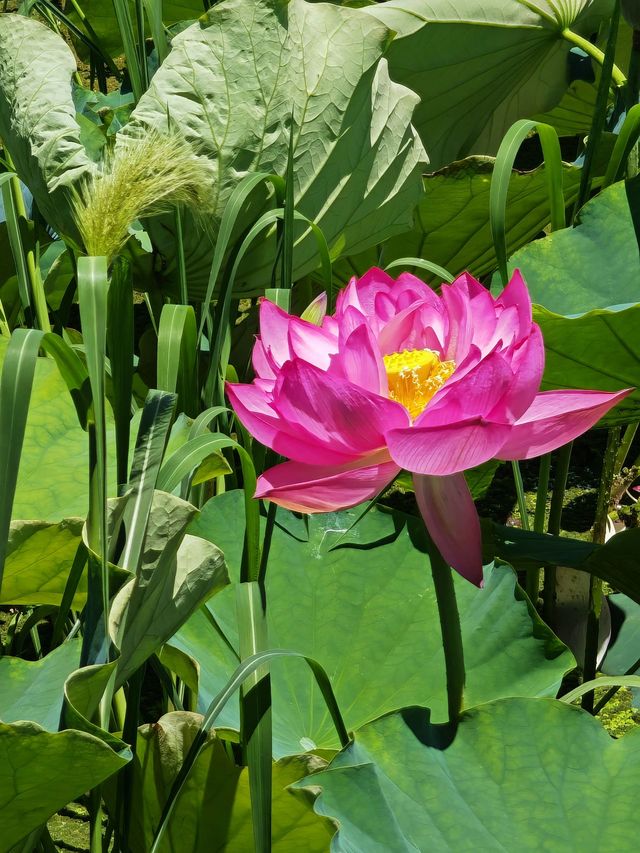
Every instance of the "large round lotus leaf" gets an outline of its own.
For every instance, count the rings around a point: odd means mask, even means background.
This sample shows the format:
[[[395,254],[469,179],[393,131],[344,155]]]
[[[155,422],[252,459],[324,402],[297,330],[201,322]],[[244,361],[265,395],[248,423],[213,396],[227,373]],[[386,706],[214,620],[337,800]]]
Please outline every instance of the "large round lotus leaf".
[[[567,59],[571,44],[562,37],[563,30],[569,29],[590,35],[612,11],[612,0],[536,0],[398,0],[369,5],[364,11],[390,28],[396,35],[388,51],[388,58],[393,79],[415,91],[421,98],[414,120],[435,169],[469,153],[494,154],[507,130],[516,120],[549,110],[560,102],[568,83]]]
[[[336,286],[342,287],[352,275],[362,275],[373,266],[385,265],[397,259],[418,257],[437,263],[455,276],[467,270],[477,277],[483,277],[497,267],[489,215],[489,196],[495,158],[475,156],[455,162],[424,178],[425,195],[415,210],[413,228],[401,235],[388,239],[383,245],[337,261],[333,268]],[[534,238],[550,221],[549,201],[545,166],[526,172],[513,172],[510,181],[505,225],[508,253],[514,252]],[[565,164],[563,170],[565,198],[568,204],[576,199],[580,178],[580,168]],[[426,281],[440,281],[437,277],[419,268],[415,273]],[[389,272],[395,276],[401,271],[397,269]]]
[[[530,244],[514,254],[509,263],[510,270],[519,268],[527,282],[534,305],[534,319],[541,326],[545,342],[546,363],[542,389],[576,388],[616,391],[626,388],[640,388],[640,349],[638,334],[640,323],[640,265],[637,242],[624,184],[617,183],[603,191],[584,207],[577,227],[558,231]],[[603,427],[640,418],[640,389],[635,391],[601,421]],[[501,286],[496,275],[493,282],[495,291]]]
[[[55,231],[78,238],[71,210],[70,186],[92,172],[93,164],[82,142],[71,91],[71,80],[76,68],[75,57],[66,42],[49,27],[24,15],[0,15],[0,135],[20,177],[35,197],[40,211]]]
[[[322,228],[333,258],[365,248],[410,227],[413,208],[421,196],[421,175],[427,158],[411,122],[417,96],[390,77],[384,56],[391,35],[380,21],[359,10],[328,3],[309,3],[299,0],[224,0],[173,39],[171,51],[134,110],[125,134],[149,127],[173,128],[211,160],[212,213],[208,217],[211,235],[185,220],[184,239],[190,295],[202,299],[208,282],[216,230],[233,189],[247,172],[258,171],[285,176],[290,140],[292,144],[294,204],[298,210]],[[234,283],[238,292],[260,294],[271,277],[276,241],[259,236]],[[159,251],[169,259],[163,275],[168,287],[178,283],[173,217],[167,217],[149,232]],[[316,241],[309,233],[294,252],[294,276],[298,277],[320,265]]]
[[[35,723],[23,722],[12,724],[0,723],[0,846],[0,853],[6,853],[18,842],[43,823],[60,808],[101,783],[124,766],[132,758],[129,750],[120,741],[121,751],[116,751],[88,733],[70,730],[50,734]]]
[[[81,535],[84,518],[66,519],[57,524],[32,520],[12,522],[9,534],[8,549],[0,591],[0,602],[13,605],[60,604],[77,550],[81,542]],[[86,574],[83,573],[73,600],[74,607],[80,609],[86,601]]]
[[[248,770],[237,765],[214,732],[210,732],[179,797],[158,853],[212,853],[216,851],[243,853],[254,850]],[[150,849],[161,814],[172,784],[202,721],[201,715],[182,712],[165,714],[156,724],[143,726],[139,729],[133,766],[130,843],[131,853],[146,853]],[[287,787],[325,762],[314,756],[296,756],[273,763],[272,846],[274,853],[323,853],[328,850],[334,827],[330,822],[314,815],[310,807],[316,797],[304,791],[306,804]],[[111,801],[115,793],[113,783],[107,791],[107,802]]]
[[[598,309],[638,302],[640,267],[638,246],[624,183],[619,182],[605,189],[583,207],[577,227],[557,231],[520,249],[509,260],[509,270],[520,269],[526,280],[534,302],[557,314],[575,315]],[[493,282],[494,290],[500,287],[497,274]]]
[[[497,853],[501,851],[570,853],[574,851],[633,850],[637,833],[636,801],[640,761],[640,732],[636,731],[617,741],[610,738],[597,720],[578,709],[553,700],[505,699],[465,712],[453,742],[440,727],[429,724],[427,711],[415,708],[378,720],[356,733],[355,742],[338,755],[326,770],[302,780],[296,787],[321,788],[315,807],[317,813],[337,819],[341,827],[330,848],[337,853],[451,853]]]
[[[6,723],[22,720],[32,721],[50,731],[58,730],[64,694],[63,689],[66,678],[79,666],[81,640],[71,640],[61,645],[40,660],[29,661],[7,655],[0,658],[0,720]]]
[[[412,704],[428,704],[440,721],[446,717],[445,678],[439,620],[429,565],[417,520],[372,509],[349,531],[359,514],[358,510],[318,515],[304,520],[279,509],[269,552],[267,583],[269,643],[274,648],[292,648],[318,660],[328,672],[348,728],[355,729],[381,714]],[[530,614],[510,568],[503,565],[488,569],[483,591],[455,576],[466,651],[467,674],[466,705],[472,705],[505,695],[554,696],[564,673],[574,664],[570,654],[541,622]],[[278,661],[273,666],[274,750],[277,757],[313,747],[338,748],[338,741],[325,705],[303,661]],[[221,642],[238,649],[234,591],[226,588],[206,605],[224,639],[211,626],[200,634],[179,635],[181,649],[196,658],[201,668],[201,701],[204,707],[231,674],[220,667],[224,653],[215,650]],[[208,502],[189,532],[211,539],[223,550],[231,577],[239,578],[243,531],[242,494],[233,491]]]

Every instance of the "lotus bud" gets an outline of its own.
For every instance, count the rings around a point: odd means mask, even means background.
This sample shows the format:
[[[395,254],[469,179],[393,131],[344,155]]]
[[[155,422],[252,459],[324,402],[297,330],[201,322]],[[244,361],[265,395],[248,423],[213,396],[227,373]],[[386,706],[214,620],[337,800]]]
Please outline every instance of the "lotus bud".
[[[321,326],[327,311],[327,296],[326,292],[323,292],[313,300],[302,313],[301,318],[302,319],[317,326]]]

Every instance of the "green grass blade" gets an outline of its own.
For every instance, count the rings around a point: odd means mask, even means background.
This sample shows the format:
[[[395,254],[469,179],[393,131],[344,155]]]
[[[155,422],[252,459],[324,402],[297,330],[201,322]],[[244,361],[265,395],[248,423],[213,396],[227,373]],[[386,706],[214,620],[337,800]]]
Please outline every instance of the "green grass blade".
[[[134,333],[133,288],[131,266],[125,258],[117,258],[113,265],[108,298],[107,342],[111,369],[112,387],[112,399],[115,422],[117,477],[119,488],[127,482],[128,473],[134,366]]]
[[[86,367],[75,351],[64,339],[52,333],[47,333],[42,337],[41,346],[43,350],[53,357],[56,362],[59,371],[67,386],[76,409],[77,416],[81,427],[86,430],[92,403],[89,375]]]
[[[140,564],[152,501],[174,413],[176,398],[174,394],[152,389],[148,394],[141,417],[129,481],[130,494],[125,513],[125,519],[127,530],[127,539],[118,565],[136,574]]]
[[[240,265],[246,253],[257,236],[264,230],[280,219],[284,218],[285,212],[282,208],[277,208],[262,215],[254,224],[243,239],[237,252],[229,275],[223,285],[216,313],[213,341],[211,348],[210,373],[215,370],[223,377],[226,370],[226,360],[222,358],[223,347],[226,339],[229,322],[229,315],[234,283]],[[320,228],[307,217],[297,211],[293,211],[291,215],[295,219],[305,222],[311,230],[317,242],[323,273],[323,277],[331,299],[331,261],[327,243],[323,233]],[[214,396],[217,383],[208,378],[207,387],[214,390]]]
[[[152,37],[158,55],[159,65],[163,63],[169,52],[169,43],[163,21],[163,17],[162,0],[143,0],[144,6]]]
[[[407,257],[398,259],[388,264],[385,268],[386,272],[399,267],[413,267],[425,270],[436,275],[443,281],[449,283],[454,282],[454,276],[446,269],[430,261],[413,257]]]
[[[105,384],[107,302],[109,284],[107,262],[105,257],[79,257],[77,269],[78,295],[82,330],[92,398],[92,411],[90,459],[90,496],[87,523],[88,544],[100,561],[100,591],[89,588],[88,595],[99,599],[104,623],[104,637],[108,638],[108,613],[109,595],[108,572],[107,509],[107,470]]]
[[[196,418],[190,428],[189,433],[189,440],[208,431],[209,424],[219,416],[226,413],[230,413],[230,409],[225,406],[215,406],[207,409]]]
[[[578,196],[574,209],[574,222],[579,211],[589,198],[591,189],[591,175],[595,154],[605,127],[608,109],[609,91],[613,76],[617,37],[620,15],[620,1],[616,0],[609,24],[609,31],[596,98],[596,102],[590,131],[587,140]]]
[[[284,187],[283,181],[277,176],[259,172],[247,176],[236,186],[226,205],[222,217],[210,270],[208,283],[203,305],[203,309],[198,332],[198,342],[202,336],[209,308],[225,257],[229,248],[234,229],[243,207],[250,195],[258,185],[267,181],[273,184],[277,194],[282,194]]]
[[[235,442],[227,436],[220,434],[210,433],[200,435],[188,441],[174,452],[167,460],[161,470],[158,480],[157,488],[163,491],[172,492],[184,478],[189,476],[205,459],[214,454],[219,453],[222,449],[235,446]]]
[[[267,853],[271,850],[272,796],[272,717],[270,676],[268,666],[263,666],[250,674],[241,686],[240,717],[240,739],[248,769],[255,852]],[[245,660],[268,649],[268,635],[264,587],[255,582],[237,584],[236,604],[241,660]]]
[[[133,22],[129,5],[129,0],[113,0],[114,11],[123,46],[127,68],[131,82],[134,97],[137,102],[145,91],[144,81],[147,73],[141,66],[140,55],[136,41]]]
[[[196,737],[174,781],[163,810],[153,843],[149,853],[158,853],[165,832],[178,797],[206,740],[206,735],[229,700],[241,686],[249,676],[269,662],[279,658],[302,658],[310,668],[322,695],[335,727],[342,747],[349,746],[349,736],[329,679],[323,668],[316,660],[296,651],[281,649],[275,649],[259,653],[242,661],[229,681],[212,702],[204,718],[200,731]]]
[[[635,104],[627,114],[618,136],[606,170],[603,182],[603,188],[622,179],[630,153],[640,137],[640,104]]]
[[[158,332],[157,383],[159,390],[178,393],[178,410],[195,417],[198,410],[197,367],[197,332],[194,308],[188,305],[169,305],[163,305]]]
[[[26,259],[20,231],[18,214],[14,201],[14,194],[15,182],[19,180],[15,174],[8,172],[0,175],[0,185],[6,220],[7,231],[11,252],[14,262],[18,284],[18,293],[22,307],[28,317],[31,317],[32,307],[31,288]],[[18,182],[18,192],[20,190]]]
[[[0,482],[2,486],[0,493],[0,589],[6,556],[12,510],[20,463],[21,454],[38,352],[42,336],[41,331],[17,329],[13,334],[7,347],[0,382]]]
[[[544,123],[527,120],[520,120],[511,127],[505,136],[497,153],[490,187],[489,211],[491,232],[500,274],[504,285],[508,281],[506,227],[506,212],[508,192],[515,158],[522,142],[536,129],[542,146],[545,167],[545,173],[549,198],[551,228],[556,231],[566,226],[562,160],[559,140],[555,129]]]

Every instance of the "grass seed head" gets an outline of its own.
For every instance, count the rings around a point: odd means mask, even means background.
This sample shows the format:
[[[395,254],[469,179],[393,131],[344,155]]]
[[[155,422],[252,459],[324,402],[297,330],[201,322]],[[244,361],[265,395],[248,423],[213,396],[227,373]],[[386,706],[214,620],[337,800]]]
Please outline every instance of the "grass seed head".
[[[115,150],[109,152],[91,177],[84,182],[76,193],[74,204],[75,217],[87,254],[94,256],[106,256],[110,261],[116,256],[128,238],[130,225],[137,219],[166,212],[179,205],[189,208],[199,217],[203,216],[210,206],[212,177],[211,166],[206,158],[198,157],[190,145],[176,134],[161,134],[156,131],[147,131],[144,136],[136,137],[127,136],[120,139]]]

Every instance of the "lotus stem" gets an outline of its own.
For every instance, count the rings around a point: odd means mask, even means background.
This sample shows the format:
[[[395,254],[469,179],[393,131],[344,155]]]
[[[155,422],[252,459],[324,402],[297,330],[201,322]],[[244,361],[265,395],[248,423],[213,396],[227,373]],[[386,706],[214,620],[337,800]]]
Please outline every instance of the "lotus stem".
[[[569,442],[560,449],[558,453],[554,483],[550,505],[548,525],[548,532],[555,536],[560,534],[562,512],[573,443]],[[546,622],[553,626],[555,606],[556,567],[545,567],[544,574],[543,603],[543,615]]]
[[[615,466],[620,440],[620,426],[609,429],[597,502],[595,521],[593,531],[593,542],[604,543],[611,495],[615,473]],[[589,601],[583,674],[583,681],[590,681],[596,678],[597,662],[599,644],[599,631],[602,602],[602,581],[592,575],[590,579]],[[594,695],[591,691],[582,698],[582,708],[593,714],[594,709]]]
[[[429,536],[429,554],[439,615],[445,660],[449,723],[456,723],[462,710],[465,679],[464,655],[460,620],[451,568],[447,564]]]

